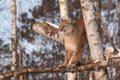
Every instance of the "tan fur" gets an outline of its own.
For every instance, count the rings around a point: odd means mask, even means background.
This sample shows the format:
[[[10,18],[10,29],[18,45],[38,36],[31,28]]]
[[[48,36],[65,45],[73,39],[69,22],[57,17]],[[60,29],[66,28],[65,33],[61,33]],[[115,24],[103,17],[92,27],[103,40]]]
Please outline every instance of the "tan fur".
[[[76,21],[74,25],[71,26],[70,24],[63,21],[60,22],[60,27],[61,31],[63,30],[65,34],[63,35],[64,37],[65,54],[64,63],[58,67],[72,67],[76,66],[77,63],[79,59],[82,55],[84,48],[85,44],[87,44],[87,40],[85,28],[84,23],[82,18],[80,18],[80,19]]]

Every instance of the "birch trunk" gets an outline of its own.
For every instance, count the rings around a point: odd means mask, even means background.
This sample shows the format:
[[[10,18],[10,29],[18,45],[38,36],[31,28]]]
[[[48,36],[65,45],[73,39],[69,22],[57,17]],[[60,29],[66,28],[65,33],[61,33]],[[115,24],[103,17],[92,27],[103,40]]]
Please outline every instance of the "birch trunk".
[[[117,11],[118,23],[118,32],[117,41],[117,45],[119,49],[120,47],[120,0],[117,0]]]
[[[68,20],[69,19],[68,12],[67,4],[67,0],[59,0],[60,11],[60,15],[62,20]],[[76,74],[74,73],[67,73],[67,80],[75,80],[75,78]]]
[[[92,55],[93,60],[98,61],[96,60],[103,62],[104,60],[103,54],[103,50],[101,42],[98,31],[98,25],[96,21],[95,11],[94,6],[92,0],[80,0],[81,5],[82,9],[83,16],[85,24],[86,31],[87,33],[88,41],[90,49],[91,57]],[[95,80],[108,80],[108,78],[107,74],[104,69],[100,69],[99,71],[94,71]]]
[[[60,12],[60,16],[63,20],[67,20],[69,18],[68,15],[67,0],[59,0]]]
[[[11,71],[16,71],[16,65],[17,67],[16,60],[16,0],[11,0],[11,9],[12,23],[12,43],[11,41],[12,45],[12,60]],[[12,79],[11,77],[11,80],[16,80],[16,79],[15,75]]]

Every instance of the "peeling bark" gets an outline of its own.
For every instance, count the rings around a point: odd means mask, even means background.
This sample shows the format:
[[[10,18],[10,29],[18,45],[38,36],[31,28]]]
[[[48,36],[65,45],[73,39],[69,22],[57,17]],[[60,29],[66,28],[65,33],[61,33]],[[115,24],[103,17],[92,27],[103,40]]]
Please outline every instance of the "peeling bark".
[[[81,5],[82,9],[83,16],[85,24],[87,34],[89,46],[90,48],[90,52],[93,60],[98,61],[104,62],[102,61],[104,61],[103,52],[102,44],[100,39],[98,29],[98,25],[96,21],[96,17],[94,8],[94,4],[93,4],[92,0],[80,0]],[[108,80],[107,71],[106,73],[104,69],[100,69],[99,71],[95,71],[95,75],[94,73],[95,77],[95,80]]]

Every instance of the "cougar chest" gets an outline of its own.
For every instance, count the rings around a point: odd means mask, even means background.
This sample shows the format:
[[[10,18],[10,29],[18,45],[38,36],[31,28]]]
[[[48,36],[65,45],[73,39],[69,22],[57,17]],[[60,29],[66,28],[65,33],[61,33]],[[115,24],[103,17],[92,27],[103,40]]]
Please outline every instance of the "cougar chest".
[[[71,50],[71,51],[75,51],[77,47],[77,43],[74,35],[72,34],[70,35],[68,35],[64,37],[64,40],[65,48]]]

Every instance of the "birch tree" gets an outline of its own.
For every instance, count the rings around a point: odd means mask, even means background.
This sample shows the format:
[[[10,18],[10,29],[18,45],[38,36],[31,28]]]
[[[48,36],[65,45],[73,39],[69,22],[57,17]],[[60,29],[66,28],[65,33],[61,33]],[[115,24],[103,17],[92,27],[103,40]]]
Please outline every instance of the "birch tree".
[[[96,21],[96,17],[95,12],[94,5],[92,1],[93,0],[80,0],[81,5],[82,9],[83,16],[85,24],[86,31],[88,39],[89,46],[90,48],[90,52],[93,60],[103,62],[104,60],[103,54],[103,50],[101,42],[98,31],[98,25]],[[99,71],[94,71],[95,75],[94,73],[95,77],[95,80],[108,80],[108,78],[107,74],[104,69],[100,69]]]
[[[120,0],[115,1],[117,2],[117,11],[118,23],[118,32],[117,41],[117,45],[120,49]]]
[[[11,44],[12,42],[12,58],[11,71],[16,71],[16,65],[17,67],[16,60],[16,0],[11,0],[11,10],[12,24],[12,39],[11,37],[12,41]],[[11,80],[16,80],[16,77],[12,77],[14,78],[11,78]]]

